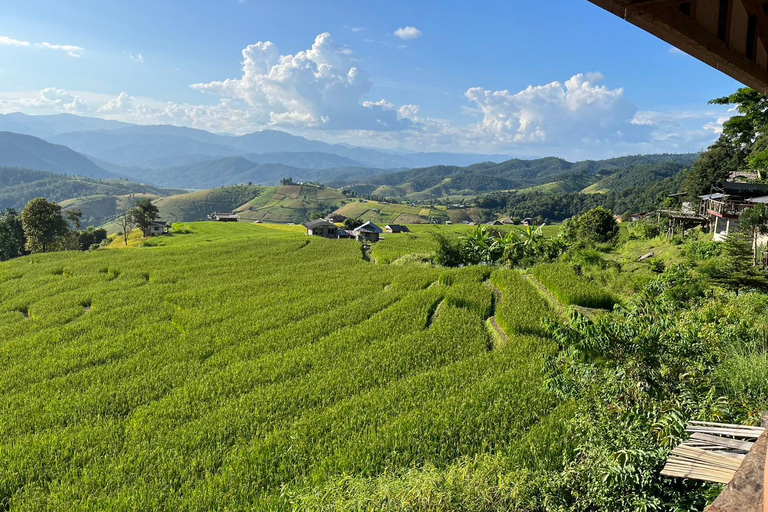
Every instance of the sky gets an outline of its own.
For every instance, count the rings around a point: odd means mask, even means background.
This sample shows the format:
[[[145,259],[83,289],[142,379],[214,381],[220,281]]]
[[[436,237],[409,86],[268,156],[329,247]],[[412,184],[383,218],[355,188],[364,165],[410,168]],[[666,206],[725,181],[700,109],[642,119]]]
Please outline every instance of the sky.
[[[714,141],[730,113],[727,107],[707,105],[709,99],[733,93],[741,84],[584,0],[495,0],[476,2],[449,0],[336,0],[324,1],[297,0],[7,0],[0,11],[0,113],[54,114],[67,113],[144,124],[173,124],[238,135],[264,129],[276,129],[318,140],[405,151],[442,151],[502,154],[519,157],[601,158],[628,154],[701,151]]]

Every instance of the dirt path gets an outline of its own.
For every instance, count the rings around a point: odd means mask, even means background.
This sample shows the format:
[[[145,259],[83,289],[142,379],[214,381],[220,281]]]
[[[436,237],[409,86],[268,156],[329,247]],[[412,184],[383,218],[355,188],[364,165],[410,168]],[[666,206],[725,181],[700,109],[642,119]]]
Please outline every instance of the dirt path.
[[[507,335],[498,323],[496,316],[496,311],[502,299],[502,291],[488,280],[484,282],[492,291],[494,296],[492,316],[487,319],[486,325],[491,335],[493,341],[492,345],[488,347],[489,351],[496,349],[501,348],[509,343],[509,338]]]

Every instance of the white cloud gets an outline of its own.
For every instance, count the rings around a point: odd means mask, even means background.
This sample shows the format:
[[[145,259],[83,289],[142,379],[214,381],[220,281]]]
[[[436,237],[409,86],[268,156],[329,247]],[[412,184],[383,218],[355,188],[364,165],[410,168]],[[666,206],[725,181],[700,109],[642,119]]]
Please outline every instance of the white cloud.
[[[564,83],[556,82],[541,86],[531,86],[515,94],[506,91],[491,91],[476,87],[468,90],[465,95],[482,113],[484,119],[475,127],[476,135],[492,137],[500,143],[515,144],[558,144],[609,143],[613,141],[636,141],[648,136],[648,127],[632,122],[638,109],[625,99],[623,89],[611,89],[597,84],[605,79],[597,73],[575,75]]]
[[[89,110],[86,104],[80,97],[65,90],[51,87],[42,90],[33,95],[25,95],[21,97],[7,100],[0,98],[0,112],[25,111],[29,113],[38,113],[43,114],[52,112],[57,113],[86,114]]]
[[[62,51],[66,52],[68,56],[76,58],[81,58],[85,50],[81,47],[72,45],[64,45],[54,44],[46,42],[38,43],[38,47],[54,50]]]
[[[137,63],[142,64],[144,63],[144,59],[141,53],[134,54],[130,52],[128,52],[128,56],[129,60],[130,60]]]
[[[238,78],[190,85],[193,89],[242,102],[267,124],[277,126],[290,126],[303,128],[344,129],[361,129],[382,131],[406,129],[411,124],[408,120],[398,119],[396,113],[371,102],[367,105],[362,103],[372,86],[367,73],[359,67],[355,55],[349,48],[335,44],[329,33],[319,34],[310,49],[291,55],[280,55],[277,45],[268,41],[250,45],[242,51],[242,76]]]
[[[673,46],[670,46],[669,50],[668,48],[668,53],[674,55],[686,55],[686,53],[678,48]]]
[[[353,27],[350,29],[352,33],[358,33],[362,32],[366,30],[365,27]]]
[[[422,36],[421,30],[411,26],[408,26],[396,29],[394,35],[399,38],[405,40],[416,39]]]
[[[13,39],[7,36],[0,36],[0,46],[11,46],[26,47],[30,46],[30,42]]]

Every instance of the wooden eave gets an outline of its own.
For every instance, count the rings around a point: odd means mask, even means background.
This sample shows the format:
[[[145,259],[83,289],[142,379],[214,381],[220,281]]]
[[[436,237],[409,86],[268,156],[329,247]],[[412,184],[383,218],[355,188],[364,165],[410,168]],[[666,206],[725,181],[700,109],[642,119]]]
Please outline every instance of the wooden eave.
[[[593,3],[732,77],[736,80],[764,94],[768,94],[768,1],[758,0],[588,0]]]

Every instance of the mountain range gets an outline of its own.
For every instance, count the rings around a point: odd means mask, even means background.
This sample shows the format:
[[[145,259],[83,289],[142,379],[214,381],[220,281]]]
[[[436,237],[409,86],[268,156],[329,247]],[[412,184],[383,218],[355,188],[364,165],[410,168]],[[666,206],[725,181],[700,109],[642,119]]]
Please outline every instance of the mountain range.
[[[158,169],[227,157],[269,153],[268,160],[253,160],[259,163],[271,163],[295,166],[298,161],[311,164],[299,166],[312,169],[351,166],[370,168],[399,169],[443,164],[452,165],[468,165],[479,162],[506,160],[508,156],[452,153],[410,153],[387,151],[311,140],[280,131],[265,130],[239,136],[216,134],[197,129],[164,125],[138,125],[66,114],[35,116],[16,113],[0,115],[0,130],[36,136],[55,144],[61,144],[105,164],[125,169],[135,168]],[[343,166],[327,155],[344,158]],[[304,158],[296,157],[297,153],[308,154]],[[318,154],[324,155],[320,160]]]

